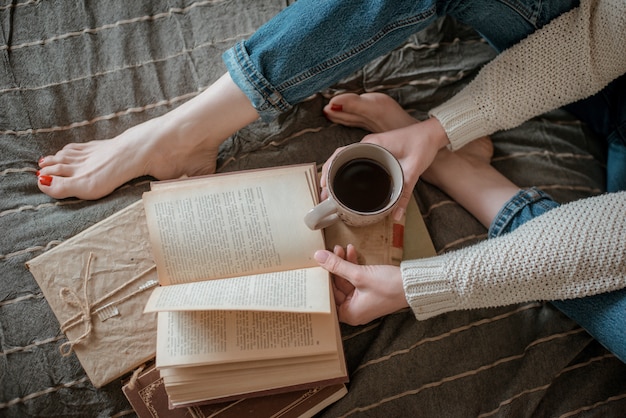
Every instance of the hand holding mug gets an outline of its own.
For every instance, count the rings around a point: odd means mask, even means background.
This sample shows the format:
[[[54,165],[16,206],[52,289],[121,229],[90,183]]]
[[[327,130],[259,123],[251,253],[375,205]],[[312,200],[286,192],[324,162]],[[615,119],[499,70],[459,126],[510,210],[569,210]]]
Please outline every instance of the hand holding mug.
[[[305,215],[305,222],[309,228],[315,229],[325,228],[340,220],[351,226],[364,226],[373,224],[382,220],[391,213],[396,206],[403,190],[404,180],[402,169],[399,162],[391,153],[381,146],[375,144],[360,142],[338,149],[333,155],[327,165],[328,169],[323,171],[322,185],[326,187],[326,192],[321,195],[327,198]]]

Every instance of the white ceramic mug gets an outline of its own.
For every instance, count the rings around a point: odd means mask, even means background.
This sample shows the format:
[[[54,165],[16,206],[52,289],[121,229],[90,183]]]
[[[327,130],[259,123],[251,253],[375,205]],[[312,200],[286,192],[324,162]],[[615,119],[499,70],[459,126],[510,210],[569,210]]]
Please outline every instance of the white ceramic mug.
[[[331,225],[340,220],[350,226],[364,226],[373,224],[382,220],[391,213],[396,206],[402,193],[404,182],[402,167],[396,158],[384,148],[375,144],[358,142],[345,147],[339,150],[331,161],[327,173],[326,183],[328,191],[328,198],[311,209],[304,218],[306,225],[311,229],[320,229]]]

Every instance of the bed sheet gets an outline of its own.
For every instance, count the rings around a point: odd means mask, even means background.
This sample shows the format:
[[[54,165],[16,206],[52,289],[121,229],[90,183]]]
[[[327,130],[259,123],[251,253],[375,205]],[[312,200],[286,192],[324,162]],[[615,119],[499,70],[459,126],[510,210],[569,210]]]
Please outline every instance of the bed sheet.
[[[276,0],[144,1],[1,1],[0,6],[0,242],[0,417],[84,417],[133,416],[133,412],[121,391],[121,378],[97,390],[91,385],[75,356],[61,357],[58,346],[67,341],[39,288],[24,263],[141,198],[152,179],[145,177],[131,181],[101,200],[53,199],[37,191],[35,174],[39,157],[55,152],[67,143],[110,138],[132,126],[165,113],[198,94],[226,71],[219,55],[290,3]],[[349,394],[319,415],[325,417],[433,417],[464,417],[623,416],[626,406],[626,366],[549,303],[537,302],[520,305],[450,313],[420,322],[407,309],[360,327],[341,326],[350,374]],[[495,53],[475,32],[449,19],[441,19],[428,29],[409,38],[405,44],[328,89],[313,96],[271,124],[256,122],[227,140],[219,152],[218,167],[221,172],[314,161],[321,165],[336,147],[360,140],[367,132],[332,124],[320,111],[331,96],[345,92],[383,92],[391,95],[418,119],[425,119],[428,110],[460,90]],[[554,111],[532,120],[515,129],[494,135],[494,166],[520,186],[539,186],[563,203],[603,192],[604,150],[597,146],[588,130],[564,111]],[[487,231],[470,215],[439,190],[420,181],[414,193],[438,254],[485,240]]]

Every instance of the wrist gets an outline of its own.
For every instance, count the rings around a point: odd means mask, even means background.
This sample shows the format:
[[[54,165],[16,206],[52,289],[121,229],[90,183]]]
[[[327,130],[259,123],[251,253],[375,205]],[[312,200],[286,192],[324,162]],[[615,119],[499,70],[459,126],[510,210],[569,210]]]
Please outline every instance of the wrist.
[[[440,122],[436,117],[432,116],[430,118],[419,124],[426,128],[428,133],[426,137],[429,142],[431,146],[438,150],[450,145],[450,141],[447,133]]]

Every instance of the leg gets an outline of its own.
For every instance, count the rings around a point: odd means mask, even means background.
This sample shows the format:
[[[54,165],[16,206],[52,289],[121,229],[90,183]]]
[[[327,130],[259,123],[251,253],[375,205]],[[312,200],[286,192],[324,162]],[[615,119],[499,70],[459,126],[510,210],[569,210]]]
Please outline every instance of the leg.
[[[547,23],[555,17],[577,6],[580,0],[561,0],[549,2],[534,0],[504,1],[420,0],[374,1],[354,0],[321,2],[313,0],[299,0],[267,23],[248,40],[239,43],[224,54],[225,62],[234,81],[249,98],[264,120],[270,120],[297,103],[359,69],[375,58],[389,52],[406,40],[408,36],[428,26],[438,17],[449,15],[477,30],[498,50],[506,49]]]
[[[237,45],[223,56],[231,71],[199,96],[166,115],[133,128],[110,140],[69,145],[54,155],[41,158],[38,184],[41,191],[55,198],[76,197],[87,199],[96,199],[106,195],[125,182],[142,175],[150,175],[160,179],[176,178],[184,174],[194,175],[214,173],[218,147],[229,136],[261,116],[269,120],[298,102],[355,70],[368,61],[398,46],[412,33],[429,25],[436,17],[433,1],[405,1],[401,8],[397,2],[381,2],[380,7],[373,7],[370,1],[332,1],[321,3],[314,1],[302,0],[289,7],[257,32],[249,41]],[[337,28],[341,28],[341,40],[337,36]],[[346,16],[351,19],[348,26],[345,21]]]
[[[624,326],[626,322],[626,288],[618,291],[576,299],[552,301],[551,303],[586,330],[589,334],[621,360],[626,362],[626,330]],[[523,191],[509,202],[496,218],[489,231],[490,238],[512,231],[527,221],[559,205],[537,190],[532,189],[527,191]]]
[[[612,192],[626,190],[626,97],[624,93],[626,89],[626,74],[615,80],[594,96],[567,106],[565,108],[586,124],[600,137],[606,139],[608,144],[607,161],[607,191]]]
[[[589,98],[566,107],[571,112],[585,123],[600,137],[605,138],[608,144],[607,161],[607,191],[612,192],[626,190],[626,97],[624,93],[626,89],[626,74],[611,83],[599,93]],[[621,360],[626,362],[626,320],[625,316],[626,308],[626,288],[622,290],[578,299],[558,301],[552,302],[556,307],[578,323],[594,337]]]
[[[158,179],[174,179],[186,174],[190,176],[213,173],[219,145],[234,132],[257,119],[258,115],[245,96],[226,74],[200,95],[165,115],[132,128],[112,139],[104,141],[93,141],[82,144],[70,144],[53,156],[46,156],[40,160],[39,180],[38,184],[41,191],[55,198],[76,197],[84,199],[97,199],[110,193],[117,187],[134,178],[144,175],[150,175]]]

